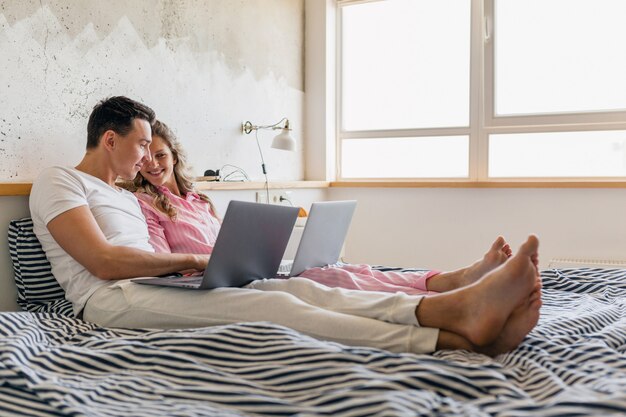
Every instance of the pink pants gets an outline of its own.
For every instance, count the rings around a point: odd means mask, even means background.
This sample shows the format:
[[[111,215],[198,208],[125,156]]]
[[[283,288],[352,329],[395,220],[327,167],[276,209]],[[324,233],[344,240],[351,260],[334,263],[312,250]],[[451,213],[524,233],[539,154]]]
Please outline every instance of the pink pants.
[[[370,265],[358,264],[342,264],[330,266],[312,268],[303,272],[299,277],[307,278],[321,284],[330,287],[370,291],[389,292],[393,293],[398,292],[402,292],[413,295],[436,294],[436,292],[428,291],[426,286],[427,280],[441,272],[439,271],[418,272],[374,271]]]

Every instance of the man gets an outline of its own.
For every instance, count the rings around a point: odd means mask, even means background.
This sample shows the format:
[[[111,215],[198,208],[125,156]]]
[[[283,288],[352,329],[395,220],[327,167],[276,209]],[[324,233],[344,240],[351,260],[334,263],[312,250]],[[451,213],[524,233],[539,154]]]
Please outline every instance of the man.
[[[106,326],[168,328],[216,325],[244,321],[269,321],[288,326],[317,338],[355,345],[366,345],[395,351],[430,352],[437,349],[465,348],[493,355],[515,348],[536,324],[541,303],[537,267],[538,240],[532,235],[522,246],[519,252],[505,263],[466,287],[429,297],[359,291],[330,288],[302,278],[256,281],[244,288],[225,288],[195,291],[173,288],[142,286],[129,282],[126,278],[158,275],[175,271],[205,269],[209,257],[189,254],[155,254],[149,244],[147,227],[138,204],[133,195],[115,185],[117,177],[132,180],[145,162],[150,161],[151,125],[155,119],[154,112],[147,106],[125,97],[112,97],[97,103],[88,121],[87,150],[82,160],[75,168],[53,167],[43,171],[33,185],[30,206],[35,231],[52,265],[52,271],[73,304],[75,313],[90,321]]]
[[[35,232],[39,238],[52,266],[52,272],[66,291],[68,299],[73,302],[75,314],[81,312],[86,301],[97,288],[108,284],[108,279],[121,279],[145,275],[151,276],[184,269],[205,269],[208,257],[192,255],[157,256],[149,244],[144,220],[136,200],[132,194],[116,186],[115,182],[118,176],[124,179],[133,179],[143,163],[150,160],[151,125],[155,119],[155,114],[150,108],[123,97],[114,97],[104,104],[96,107],[89,120],[87,149],[84,158],[76,168],[53,167],[43,171],[39,180],[34,183],[30,203]],[[110,223],[117,226],[115,234],[108,233]],[[52,185],[41,179],[52,179]]]

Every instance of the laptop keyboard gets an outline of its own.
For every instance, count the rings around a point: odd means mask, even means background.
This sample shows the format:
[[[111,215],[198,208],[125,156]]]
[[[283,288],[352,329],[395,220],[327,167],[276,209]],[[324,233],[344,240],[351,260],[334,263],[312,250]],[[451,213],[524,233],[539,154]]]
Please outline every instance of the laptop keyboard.
[[[181,276],[181,274],[176,274],[178,275],[172,275],[160,277],[160,279],[166,280],[170,281],[168,280],[184,283],[196,283],[196,282],[200,283],[202,280],[202,276]]]

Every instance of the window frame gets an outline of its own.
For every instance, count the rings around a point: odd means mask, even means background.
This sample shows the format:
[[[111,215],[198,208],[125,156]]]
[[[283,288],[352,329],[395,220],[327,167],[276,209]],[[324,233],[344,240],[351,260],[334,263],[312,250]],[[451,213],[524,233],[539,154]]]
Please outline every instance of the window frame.
[[[387,0],[336,0],[336,17],[335,39],[336,45],[335,92],[336,116],[335,123],[336,151],[335,156],[336,176],[337,182],[438,182],[463,183],[542,182],[618,182],[626,181],[626,176],[612,177],[489,177],[488,169],[489,155],[489,135],[494,134],[612,130],[626,130],[626,111],[575,112],[547,114],[503,116],[495,116],[494,38],[493,31],[495,0],[471,0],[470,51],[470,83],[469,126],[382,130],[348,131],[342,129],[342,9],[346,6]],[[469,168],[467,177],[451,178],[348,178],[342,176],[342,140],[347,139],[389,138],[431,136],[448,136],[451,135],[469,135]]]

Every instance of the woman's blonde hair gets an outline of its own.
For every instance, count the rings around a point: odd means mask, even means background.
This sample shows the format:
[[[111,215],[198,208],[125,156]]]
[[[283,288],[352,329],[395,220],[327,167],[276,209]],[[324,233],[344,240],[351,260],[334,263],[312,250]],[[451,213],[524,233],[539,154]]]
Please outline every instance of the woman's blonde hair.
[[[192,178],[188,171],[186,159],[186,155],[177,137],[167,125],[161,121],[157,120],[152,127],[152,136],[159,136],[167,145],[172,153],[174,161],[173,173],[180,192],[183,196],[190,192],[197,193],[202,201],[208,202],[211,213],[217,217],[214,205],[208,196],[195,190],[193,186]],[[168,197],[162,193],[139,173],[129,187],[130,191],[145,193],[153,197],[152,205],[158,210],[164,213],[173,221],[177,221],[177,210],[172,205]]]

